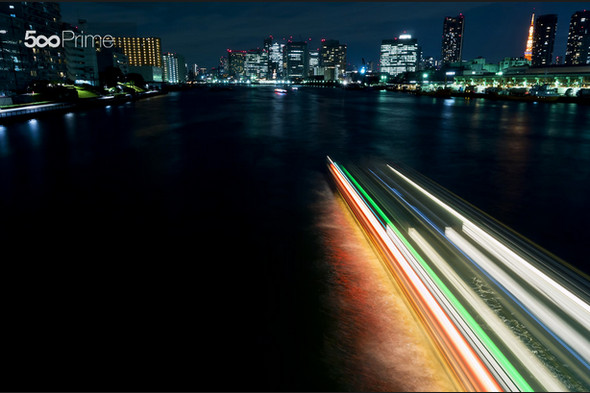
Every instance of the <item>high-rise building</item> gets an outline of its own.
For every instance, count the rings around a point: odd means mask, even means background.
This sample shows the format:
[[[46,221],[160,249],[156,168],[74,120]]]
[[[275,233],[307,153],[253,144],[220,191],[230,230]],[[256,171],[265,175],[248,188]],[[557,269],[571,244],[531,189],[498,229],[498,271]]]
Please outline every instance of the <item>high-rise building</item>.
[[[269,53],[269,79],[275,79],[283,77],[283,53],[285,45],[279,42],[275,42],[270,46]]]
[[[261,49],[252,49],[247,52],[245,56],[244,71],[246,77],[255,80],[262,79],[266,79],[268,75],[268,51]]]
[[[1,2],[0,7],[0,89],[8,91],[25,87],[33,80],[62,80],[66,78],[66,65],[64,48],[60,45],[54,48],[48,45],[43,48],[28,48],[23,43],[27,30],[35,30],[35,36],[41,35],[48,37],[55,35],[61,36],[61,16],[59,3],[49,2]]]
[[[163,70],[163,81],[172,84],[177,84],[185,82],[181,77],[181,68],[185,65],[181,63],[178,54],[168,52],[163,54],[162,58]]]
[[[419,52],[417,40],[412,38],[410,34],[403,34],[391,40],[383,40],[382,42],[380,56],[380,72],[394,76],[406,72],[416,72],[419,61]]]
[[[318,47],[318,50],[310,50],[308,54],[308,75],[311,76],[316,76],[323,75],[323,71],[321,68],[320,55],[320,51]]]
[[[347,48],[346,44],[340,44],[338,40],[328,40],[322,39],[322,42],[320,50],[320,64],[324,72],[324,78],[327,80],[336,80],[343,77],[346,67],[346,56]]]
[[[94,45],[83,46],[79,45],[75,45],[73,40],[68,40],[64,42],[64,47],[67,78],[76,83],[86,83],[94,86],[99,84],[99,72],[97,50]],[[89,34],[86,30],[86,20],[80,19],[75,26],[65,23],[62,26],[63,30],[67,30],[72,31],[76,34]]]
[[[219,60],[218,66],[216,72],[217,70],[217,75],[220,77],[227,77],[228,75],[228,57],[224,56],[221,56]]]
[[[228,57],[228,61],[227,65],[228,69],[228,75],[238,79],[246,73],[244,68],[245,64],[246,51],[240,50],[235,50],[227,49]]]
[[[528,35],[525,48],[524,54],[524,58],[529,61],[533,60],[532,59],[533,42],[534,34],[534,25],[535,17],[533,12],[528,32]]]
[[[162,59],[161,40],[157,37],[114,37],[115,46],[119,47],[128,58],[129,64],[131,66],[145,66],[162,67]]]
[[[462,52],[464,29],[464,16],[461,14],[455,17],[446,16],[443,22],[442,49],[442,63],[447,64],[461,61],[462,57]]]
[[[546,66],[552,63],[554,45],[557,25],[557,14],[547,14],[538,16],[535,21],[532,51],[532,66]]]
[[[307,42],[302,41],[300,42],[288,42],[285,46],[283,51],[284,77],[289,78],[303,78],[307,77],[308,71],[308,59]]]
[[[571,17],[568,36],[564,63],[569,65],[584,64],[590,63],[590,10],[576,11]]]

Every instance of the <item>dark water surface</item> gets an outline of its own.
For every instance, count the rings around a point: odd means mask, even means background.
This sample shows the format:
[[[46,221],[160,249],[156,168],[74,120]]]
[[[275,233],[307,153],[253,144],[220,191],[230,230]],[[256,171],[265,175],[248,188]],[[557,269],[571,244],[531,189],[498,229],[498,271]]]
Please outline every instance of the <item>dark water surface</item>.
[[[194,90],[86,112],[57,115],[0,127],[0,234],[2,241],[5,390],[344,390],[348,388],[333,373],[323,350],[327,321],[319,297],[323,289],[322,250],[317,231],[317,212],[312,208],[327,180],[325,158],[327,154],[353,162],[401,162],[407,164],[588,274],[590,266],[585,255],[590,214],[590,107],[573,104],[537,104],[420,97],[386,92],[365,92],[303,88],[283,96],[273,94],[272,88],[260,87],[222,91]]]

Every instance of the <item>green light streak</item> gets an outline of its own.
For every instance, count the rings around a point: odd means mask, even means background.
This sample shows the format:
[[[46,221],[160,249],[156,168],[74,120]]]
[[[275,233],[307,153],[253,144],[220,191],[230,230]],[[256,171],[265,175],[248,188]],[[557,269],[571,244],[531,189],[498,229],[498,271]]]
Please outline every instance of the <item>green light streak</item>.
[[[432,269],[405,238],[393,223],[347,170],[342,166],[335,163],[346,175],[350,179],[366,200],[382,218],[385,223],[389,226],[426,271],[439,288],[453,305],[492,354],[519,387],[521,391],[534,392],[532,388],[490,338],[449,289],[440,279]]]

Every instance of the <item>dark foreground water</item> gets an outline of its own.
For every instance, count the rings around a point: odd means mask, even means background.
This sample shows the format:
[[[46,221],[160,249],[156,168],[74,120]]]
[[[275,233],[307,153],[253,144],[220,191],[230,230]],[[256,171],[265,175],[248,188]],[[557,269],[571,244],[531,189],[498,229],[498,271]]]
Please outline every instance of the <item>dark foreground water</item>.
[[[583,271],[590,272],[586,255],[590,192],[590,108],[573,104],[508,103],[477,100],[425,98],[387,92],[357,92],[327,89],[301,89],[282,96],[264,87],[222,91],[194,90],[86,112],[52,116],[0,127],[0,235],[2,251],[3,383],[6,390],[314,390],[345,390],[350,388],[326,350],[326,338],[337,320],[329,317],[322,297],[327,290],[326,254],[318,230],[318,220],[327,218],[316,210],[328,180],[325,165],[326,154],[353,162],[400,162],[409,165]]]

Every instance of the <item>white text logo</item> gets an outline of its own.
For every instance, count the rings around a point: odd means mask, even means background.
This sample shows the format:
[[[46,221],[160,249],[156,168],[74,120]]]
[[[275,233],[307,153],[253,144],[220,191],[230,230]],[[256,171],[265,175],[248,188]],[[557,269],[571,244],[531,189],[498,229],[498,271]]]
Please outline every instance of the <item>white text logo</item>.
[[[48,37],[41,35],[36,35],[36,30],[27,30],[25,36],[24,43],[27,48],[44,48],[48,46],[52,48],[56,48],[61,45],[64,46],[66,42],[72,42],[73,46],[82,48],[99,46],[106,48],[112,48],[114,44],[114,38],[110,35],[104,35],[106,36],[87,34],[88,35],[77,34],[73,31],[67,30],[62,31],[61,37],[58,35],[52,35]]]

